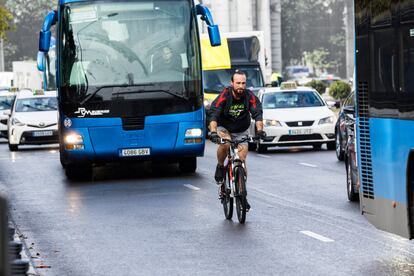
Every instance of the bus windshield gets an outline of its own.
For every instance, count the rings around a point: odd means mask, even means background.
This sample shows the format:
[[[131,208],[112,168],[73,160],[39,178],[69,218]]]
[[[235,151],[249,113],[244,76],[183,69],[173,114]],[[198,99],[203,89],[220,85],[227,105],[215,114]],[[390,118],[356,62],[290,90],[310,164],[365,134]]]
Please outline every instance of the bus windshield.
[[[118,1],[113,3],[97,1],[85,3],[70,3],[63,6],[61,30],[62,37],[61,68],[60,84],[63,101],[74,102],[83,102],[87,99],[93,101],[113,100],[113,96],[129,86],[134,87],[142,86],[134,93],[130,93],[121,99],[132,99],[141,97],[139,91],[146,93],[144,87],[149,87],[151,91],[158,90],[177,94],[181,97],[190,97],[197,93],[201,94],[201,70],[194,12],[193,14],[189,0],[159,1]]]

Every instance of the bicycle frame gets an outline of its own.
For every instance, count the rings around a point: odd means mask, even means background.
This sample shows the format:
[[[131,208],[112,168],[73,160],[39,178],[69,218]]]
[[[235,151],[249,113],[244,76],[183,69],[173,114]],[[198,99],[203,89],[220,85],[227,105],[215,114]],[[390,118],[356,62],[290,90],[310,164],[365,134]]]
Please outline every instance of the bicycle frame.
[[[237,167],[242,167],[245,172],[245,164],[240,158],[238,153],[239,151],[238,147],[239,143],[236,143],[226,139],[221,139],[221,144],[229,143],[230,147],[228,153],[228,158],[226,166],[226,170],[228,173],[229,178],[230,176],[231,187],[229,187],[229,183],[225,180],[224,183],[226,189],[226,193],[232,198],[236,197],[235,193],[236,189],[235,184],[235,172]],[[230,193],[227,192],[230,191]]]

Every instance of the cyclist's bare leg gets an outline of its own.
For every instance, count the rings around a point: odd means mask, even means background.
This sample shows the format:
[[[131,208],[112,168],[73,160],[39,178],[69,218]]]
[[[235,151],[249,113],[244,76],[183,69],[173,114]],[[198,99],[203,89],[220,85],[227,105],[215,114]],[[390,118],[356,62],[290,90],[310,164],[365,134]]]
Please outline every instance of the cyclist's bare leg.
[[[248,145],[246,144],[241,144],[239,145],[238,146],[238,151],[240,159],[244,162],[245,168],[245,172],[247,177],[247,167],[246,162],[248,151]]]
[[[227,156],[230,146],[229,144],[220,144],[217,150],[217,154],[218,164],[222,166],[224,166],[224,162]],[[218,134],[221,138],[230,139],[231,139],[230,134],[226,131],[219,131]]]

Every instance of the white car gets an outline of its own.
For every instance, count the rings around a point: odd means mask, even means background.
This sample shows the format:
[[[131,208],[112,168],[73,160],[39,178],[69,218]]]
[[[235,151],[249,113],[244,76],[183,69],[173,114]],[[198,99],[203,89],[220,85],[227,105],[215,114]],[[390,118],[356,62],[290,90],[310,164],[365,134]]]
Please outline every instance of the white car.
[[[296,83],[282,83],[281,87],[264,88],[257,94],[263,106],[263,116],[264,130],[268,136],[263,140],[261,140],[254,144],[249,145],[250,150],[255,148],[259,152],[266,152],[268,147],[275,146],[286,146],[311,145],[316,149],[320,149],[322,144],[326,143],[329,150],[335,150],[335,128],[336,116],[329,108],[326,103],[320,96],[317,91],[309,87],[296,87]],[[251,123],[250,133],[254,135],[255,131],[255,124]]]
[[[8,116],[7,114],[9,114],[14,102],[16,95],[16,93],[12,92],[11,93],[9,89],[3,89],[5,90],[0,90],[0,137],[7,138],[8,138],[8,126],[7,122],[8,120]],[[5,111],[6,113],[5,115],[4,113]]]
[[[10,151],[17,151],[19,145],[26,144],[43,144],[58,143],[58,119],[56,91],[50,91],[44,92],[41,90],[34,93],[29,90],[25,91],[20,91],[16,98],[15,102],[8,121],[8,141]]]

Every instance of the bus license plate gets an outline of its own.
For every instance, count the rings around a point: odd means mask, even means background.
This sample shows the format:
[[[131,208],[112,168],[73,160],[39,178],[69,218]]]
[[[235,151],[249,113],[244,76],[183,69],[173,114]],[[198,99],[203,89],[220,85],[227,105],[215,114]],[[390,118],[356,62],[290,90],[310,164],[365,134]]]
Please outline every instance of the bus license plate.
[[[150,148],[139,148],[137,149],[122,149],[121,152],[121,156],[125,157],[134,156],[145,156],[150,155]]]
[[[49,136],[53,136],[53,131],[37,131],[32,133],[33,137],[38,137]]]
[[[310,129],[290,129],[289,131],[289,135],[301,135],[312,134],[312,130]]]

